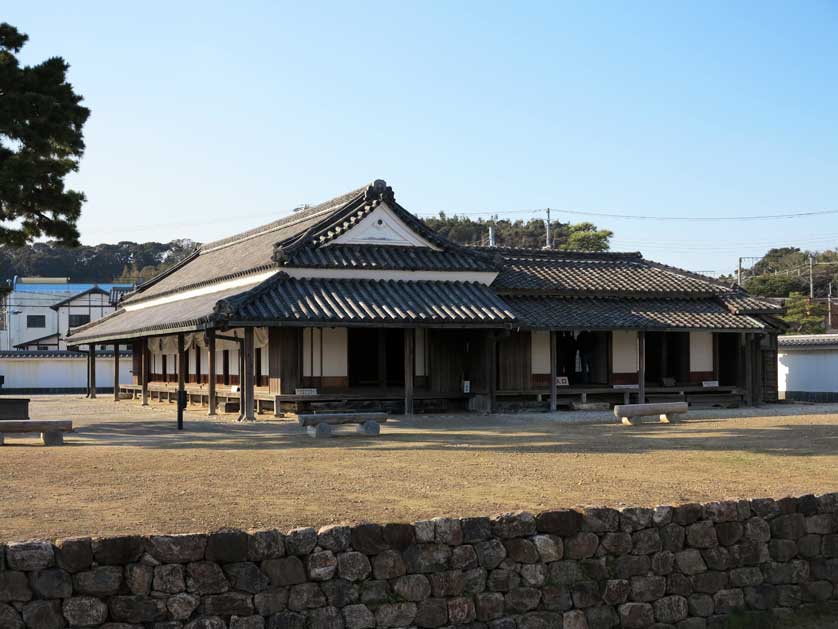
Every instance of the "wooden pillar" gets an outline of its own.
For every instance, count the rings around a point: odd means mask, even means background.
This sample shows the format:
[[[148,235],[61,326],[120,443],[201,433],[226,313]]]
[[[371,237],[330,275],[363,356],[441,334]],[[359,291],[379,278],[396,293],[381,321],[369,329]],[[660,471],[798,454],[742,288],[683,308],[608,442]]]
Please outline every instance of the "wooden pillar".
[[[114,343],[113,348],[114,353],[113,372],[113,388],[114,386],[113,397],[114,401],[119,401],[120,398],[119,385],[120,355],[118,343]]]
[[[148,406],[149,393],[148,386],[151,368],[150,365],[150,354],[147,337],[140,340],[141,352],[141,397],[143,406]]]
[[[761,345],[762,335],[756,333],[753,337],[752,345],[754,358],[754,405],[759,406],[763,401],[763,366]]]
[[[645,391],[646,369],[646,352],[645,331],[642,330],[638,332],[638,403],[642,404],[645,403]]]
[[[550,356],[550,411],[554,413],[557,409],[557,333],[554,329],[549,332]]]
[[[91,343],[88,347],[89,357],[89,392],[88,397],[92,399],[96,399],[96,355],[95,344]]]
[[[378,381],[380,389],[385,389],[387,385],[386,337],[386,329],[378,329],[378,340],[377,347],[378,359],[377,363],[378,367]]]
[[[208,416],[214,416],[217,414],[216,387],[216,343],[215,330],[211,329],[207,331],[208,371]]]
[[[661,378],[672,376],[669,372],[668,365],[668,334],[664,332],[660,334],[661,341],[660,350],[660,366]]]
[[[747,406],[752,406],[754,401],[753,394],[753,353],[750,333],[743,333],[740,345],[740,352],[744,358],[744,373],[745,395],[745,402]]]
[[[246,327],[244,330],[243,358],[244,374],[243,400],[245,405],[242,414],[242,421],[255,421],[254,404],[255,400],[254,365],[254,331],[252,327]]]
[[[183,429],[183,414],[185,410],[185,398],[186,394],[185,389],[186,374],[188,367],[188,361],[185,349],[185,340],[183,332],[177,335],[177,399],[176,403],[177,409],[177,422],[179,431]]]
[[[272,394],[294,394],[296,389],[301,386],[301,361],[297,359],[302,356],[302,328],[292,327],[270,327],[269,332],[268,360],[269,378],[269,389]]]
[[[415,360],[415,330],[411,328],[404,329],[404,374],[405,386],[404,390],[405,400],[405,415],[410,415],[414,414],[414,382]]]
[[[490,413],[495,413],[496,409],[497,373],[497,349],[495,331],[489,330],[486,336],[486,380],[488,384],[488,394],[489,400],[488,409]]]

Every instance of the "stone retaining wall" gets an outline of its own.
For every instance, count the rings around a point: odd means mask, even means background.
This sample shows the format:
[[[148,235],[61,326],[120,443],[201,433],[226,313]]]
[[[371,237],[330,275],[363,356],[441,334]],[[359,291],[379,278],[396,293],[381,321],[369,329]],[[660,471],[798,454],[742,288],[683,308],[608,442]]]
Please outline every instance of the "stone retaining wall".
[[[358,629],[396,627],[496,629],[700,628],[725,626],[731,612],[786,617],[804,607],[820,607],[838,615],[838,492],[821,496],[622,509],[553,510],[535,515],[524,512],[461,519],[441,518],[409,524],[367,524],[296,529],[288,532],[225,530],[210,534],[81,538],[0,544],[0,628],[104,627],[122,629],[134,627],[208,629]]]

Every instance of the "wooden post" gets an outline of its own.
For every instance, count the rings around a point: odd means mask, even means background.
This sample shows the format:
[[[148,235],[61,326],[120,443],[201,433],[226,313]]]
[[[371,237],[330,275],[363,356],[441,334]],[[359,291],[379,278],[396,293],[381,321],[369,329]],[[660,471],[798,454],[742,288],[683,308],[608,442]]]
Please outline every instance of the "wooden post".
[[[378,360],[377,364],[378,368],[378,372],[377,376],[379,386],[383,391],[387,386],[386,333],[386,329],[380,328],[378,331],[378,339],[377,346]]]
[[[645,331],[642,330],[638,332],[638,386],[638,403],[642,404],[645,403],[645,386],[646,372],[645,339]]]
[[[141,392],[142,406],[148,406],[149,400],[149,392],[148,385],[151,367],[150,366],[150,352],[148,346],[148,338],[141,339]]]
[[[96,399],[96,355],[95,344],[89,344],[89,367],[90,371],[89,376],[89,393],[88,397],[92,399]]]
[[[404,375],[405,415],[414,415],[414,381],[415,359],[415,330],[411,328],[404,329]]]
[[[114,401],[119,401],[120,397],[119,388],[119,371],[120,365],[119,344],[114,342],[113,349],[114,353],[113,374],[113,387],[114,385],[113,397]]]
[[[489,408],[489,413],[495,413],[496,409],[497,370],[496,372],[497,365],[496,337],[493,330],[488,330],[486,340],[486,374],[488,386]]]
[[[254,331],[252,327],[247,327],[244,329],[243,360],[244,375],[243,382],[243,394],[244,408],[242,412],[242,421],[255,421],[254,406],[255,397],[254,392]]]
[[[761,334],[755,334],[752,341],[754,360],[754,405],[758,406],[762,404],[763,400],[762,371],[763,373],[761,342]]]
[[[216,390],[216,345],[215,330],[211,329],[207,331],[208,347],[207,349],[208,353],[208,416],[215,416],[217,413]]]
[[[557,333],[554,329],[549,332],[550,356],[550,411],[554,413],[557,409]]]
[[[185,341],[183,332],[177,335],[177,420],[178,430],[183,430],[183,414],[185,410],[185,398],[186,394],[185,389],[186,371],[188,368],[188,362],[185,350]]]
[[[745,382],[745,402],[747,406],[753,406],[753,353],[750,333],[744,333],[742,337],[743,341],[740,345],[741,352],[744,354],[745,366],[744,380]]]

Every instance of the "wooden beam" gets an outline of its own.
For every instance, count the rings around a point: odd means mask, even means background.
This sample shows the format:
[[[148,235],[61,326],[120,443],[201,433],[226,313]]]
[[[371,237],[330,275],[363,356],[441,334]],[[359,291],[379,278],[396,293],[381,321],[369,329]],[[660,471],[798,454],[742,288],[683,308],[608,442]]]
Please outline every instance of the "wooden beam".
[[[646,368],[646,346],[645,331],[641,329],[638,333],[638,404],[645,404],[645,390]]]
[[[217,414],[216,387],[216,338],[214,329],[207,330],[208,372],[208,416],[214,416]]]
[[[557,333],[554,329],[549,332],[549,342],[550,348],[549,352],[550,356],[550,404],[549,408],[551,412],[555,412],[557,408]]]
[[[244,330],[244,342],[243,346],[244,352],[243,362],[244,366],[243,391],[244,408],[242,414],[242,421],[255,421],[254,404],[255,399],[254,382],[254,331],[252,327],[246,327]]]
[[[404,378],[405,382],[404,386],[405,400],[405,415],[414,415],[414,382],[415,360],[415,330],[411,328],[404,329]]]
[[[113,398],[115,402],[120,400],[119,384],[120,356],[118,343],[114,343],[113,348],[114,348],[113,377]]]
[[[96,355],[95,344],[90,344],[88,349],[89,355],[89,392],[88,397],[92,399],[96,399]]]
[[[151,368],[150,363],[150,352],[147,337],[140,340],[141,352],[141,397],[143,406],[148,406],[149,400],[149,390],[148,386]]]

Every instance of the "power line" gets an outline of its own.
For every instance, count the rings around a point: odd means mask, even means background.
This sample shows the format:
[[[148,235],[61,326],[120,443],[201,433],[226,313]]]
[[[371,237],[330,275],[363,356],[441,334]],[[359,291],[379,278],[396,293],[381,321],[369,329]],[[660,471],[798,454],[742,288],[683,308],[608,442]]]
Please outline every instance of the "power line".
[[[765,220],[786,219],[838,214],[838,210],[831,210],[795,212],[776,214],[739,216],[676,216],[627,214],[614,212],[559,209],[552,209],[560,214],[570,214],[632,220],[679,221],[742,221]],[[539,209],[521,209],[459,212],[429,211],[419,212],[425,217],[435,217],[442,213],[452,217],[461,216],[480,216],[494,214],[507,214],[526,213],[535,214],[545,212],[546,208]]]

